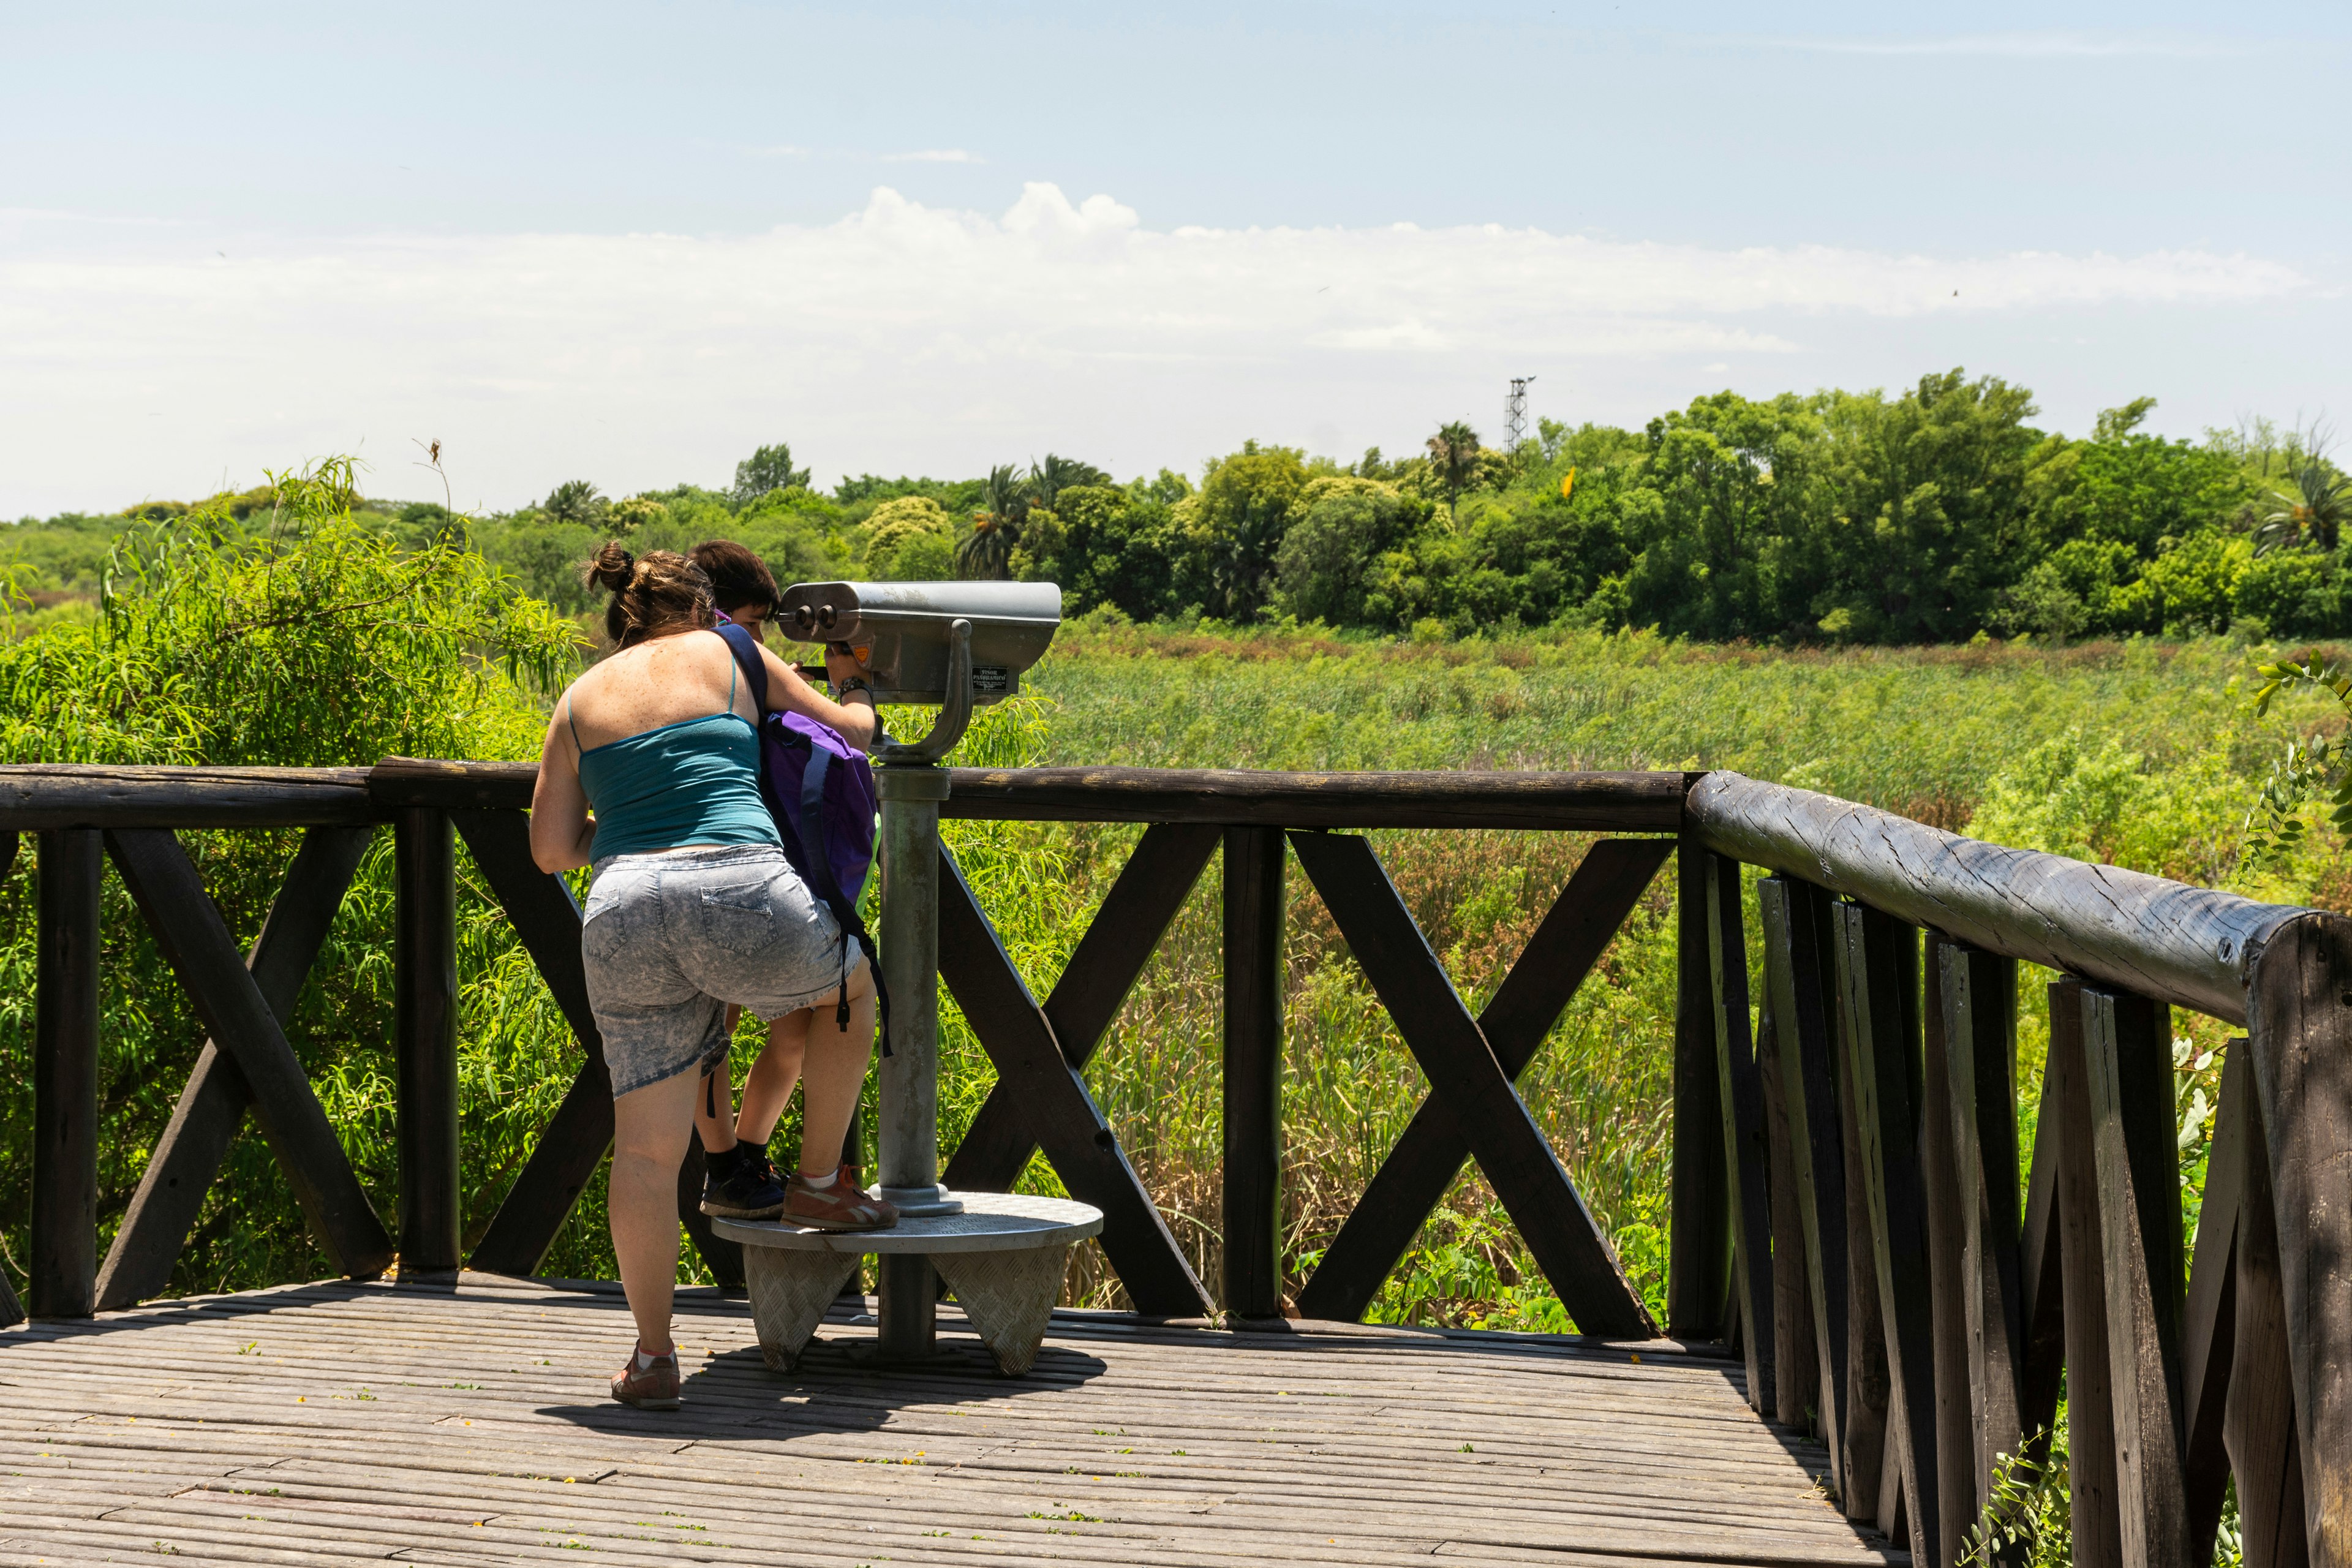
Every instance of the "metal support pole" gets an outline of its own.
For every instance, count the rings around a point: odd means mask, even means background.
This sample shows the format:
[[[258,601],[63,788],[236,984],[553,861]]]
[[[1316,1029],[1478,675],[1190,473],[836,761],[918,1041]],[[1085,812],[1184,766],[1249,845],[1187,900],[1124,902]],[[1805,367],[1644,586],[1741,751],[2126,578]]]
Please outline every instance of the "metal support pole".
[[[957,1213],[962,1207],[938,1183],[938,917],[939,804],[948,797],[949,775],[937,765],[887,763],[877,771],[882,821],[880,952],[891,1010],[887,1037],[889,1051],[878,1067],[877,1194],[909,1216]],[[934,1349],[937,1297],[933,1266],[926,1256],[889,1254],[878,1258],[878,1352],[889,1360],[924,1356]]]
[[[454,837],[450,816],[436,808],[409,807],[395,814],[394,1024],[401,1276],[453,1277],[461,1262]]]
[[[42,832],[38,871],[36,1025],[33,1077],[35,1122],[29,1310],[33,1318],[89,1318],[94,1311],[96,1277],[97,1123],[101,835],[94,829]]]

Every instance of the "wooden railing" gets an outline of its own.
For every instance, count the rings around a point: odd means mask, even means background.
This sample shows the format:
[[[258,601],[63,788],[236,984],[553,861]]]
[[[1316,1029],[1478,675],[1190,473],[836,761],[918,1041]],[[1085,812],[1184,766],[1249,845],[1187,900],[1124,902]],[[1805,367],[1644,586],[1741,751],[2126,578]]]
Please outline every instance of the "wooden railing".
[[[1719,1323],[1741,1340],[1751,1404],[1782,1421],[1819,1427],[1845,1511],[1908,1539],[1916,1562],[1956,1563],[1985,1514],[2000,1459],[2046,1446],[2064,1384],[2074,1561],[2082,1568],[2203,1568],[2233,1471],[2246,1568],[2352,1562],[2352,921],[1963,838],[1844,801],[1713,773],[1689,794],[1680,880],[1684,1000],[1672,1318],[1694,1334]],[[2192,1262],[2184,1259],[2169,1011],[2176,1005],[2247,1026],[2228,1049]],[[2015,1058],[2019,961],[2050,966],[2048,1058],[2021,1199]],[[1751,977],[1739,885],[1741,862],[1768,869],[1757,890],[1765,973]],[[1701,1124],[1722,1130],[1707,1171],[1691,1137]]]
[[[1964,839],[1862,806],[1725,774],[1327,774],[1043,769],[954,772],[946,816],[1149,824],[1046,999],[1033,996],[950,858],[942,866],[941,972],[999,1075],[944,1176],[950,1186],[1004,1188],[1041,1147],[1071,1194],[1105,1210],[1104,1251],[1140,1313],[1195,1318],[1213,1306],[1086,1088],[1082,1070],[1214,850],[1223,849],[1223,1275],[1214,1300],[1243,1320],[1281,1310],[1278,1149],[1286,844],[1333,916],[1433,1089],[1297,1296],[1306,1317],[1360,1318],[1465,1159],[1475,1159],[1579,1328],[1603,1338],[1643,1339],[1658,1330],[1512,1085],[1657,871],[1676,849],[1680,961],[1667,1333],[1737,1342],[1758,1409],[1825,1439],[1842,1506],[1909,1541],[1918,1562],[1956,1563],[1986,1510],[2002,1455],[2034,1454],[2066,1390],[2078,1563],[2201,1566],[2234,1471],[2247,1563],[2352,1563],[2352,921]],[[388,760],[372,769],[0,768],[0,857],[41,834],[31,1311],[81,1316],[161,1291],[245,1110],[254,1110],[321,1245],[347,1273],[534,1270],[609,1146],[613,1115],[568,888],[529,859],[530,765]],[[583,1047],[579,1075],[470,1256],[458,1246],[455,846],[462,838]],[[394,832],[398,1213],[389,1230],[370,1206],[283,1035],[286,1017],[375,827]],[[96,1258],[98,888],[110,855],[211,1036],[104,1260]],[[1601,833],[1491,1001],[1471,1015],[1358,828],[1497,828]],[[2178,1005],[2248,1027],[2229,1052],[2192,1268],[2183,1268],[2168,1009]],[[246,826],[307,828],[258,940],[240,957],[173,830]],[[2016,963],[2051,966],[2051,1050],[2022,1194],[2015,1076]],[[717,1277],[740,1279],[740,1258],[698,1222],[699,1150],[681,1173],[681,1210]],[[1741,865],[1757,866],[1763,974],[1750,977]]]

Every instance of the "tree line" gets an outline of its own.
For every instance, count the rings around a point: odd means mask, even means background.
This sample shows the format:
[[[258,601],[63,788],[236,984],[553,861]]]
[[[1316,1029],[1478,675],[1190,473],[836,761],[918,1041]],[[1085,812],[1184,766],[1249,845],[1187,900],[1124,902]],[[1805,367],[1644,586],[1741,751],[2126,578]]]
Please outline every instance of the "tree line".
[[[605,536],[670,549],[723,533],[758,550],[784,582],[848,575],[899,579],[970,576],[1058,582],[1069,614],[1247,624],[1286,619],[1383,635],[1461,636],[1563,626],[1786,645],[1946,642],[1983,635],[2327,637],[2352,631],[2342,527],[2352,483],[2330,459],[2324,432],[2252,420],[2191,443],[2145,433],[2149,397],[2103,413],[2087,438],[2042,430],[2027,388],[1953,369],[1898,391],[1703,396],[1636,429],[1539,421],[1538,437],[1502,452],[1456,421],[1401,458],[1372,448],[1350,463],[1254,441],[1202,467],[1121,482],[1093,464],[1055,454],[963,479],[858,475],[821,492],[784,442],[759,448],[723,489],[685,485],[614,499],[576,479],[517,511],[465,519],[435,503],[363,503],[412,546],[458,536],[530,594],[572,612],[587,608],[577,566]],[[66,517],[9,530],[35,589],[69,587],[112,527],[185,508],[163,502],[109,519]],[[268,486],[210,508],[252,519],[268,507]]]

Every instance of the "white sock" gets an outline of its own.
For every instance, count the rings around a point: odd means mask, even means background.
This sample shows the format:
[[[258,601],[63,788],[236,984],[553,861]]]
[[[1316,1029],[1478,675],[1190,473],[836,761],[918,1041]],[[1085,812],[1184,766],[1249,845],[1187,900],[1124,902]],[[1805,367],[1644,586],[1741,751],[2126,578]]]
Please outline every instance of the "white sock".
[[[821,1177],[812,1176],[803,1173],[801,1178],[806,1187],[820,1191],[828,1190],[836,1183],[838,1173],[836,1170],[828,1172]]]
[[[649,1369],[666,1357],[651,1355],[639,1347],[635,1353],[634,1363],[636,1370],[641,1371]]]

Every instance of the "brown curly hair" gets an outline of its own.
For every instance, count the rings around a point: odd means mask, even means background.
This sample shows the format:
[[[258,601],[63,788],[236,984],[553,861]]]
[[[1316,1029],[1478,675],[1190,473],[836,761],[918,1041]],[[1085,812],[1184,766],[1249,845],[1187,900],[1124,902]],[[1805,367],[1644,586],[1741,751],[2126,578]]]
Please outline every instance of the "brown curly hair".
[[[614,645],[622,647],[671,632],[711,626],[715,617],[712,583],[704,571],[687,556],[669,551],[651,551],[638,558],[615,541],[604,545],[585,570],[586,584],[608,589],[613,595],[605,613],[605,629]]]

